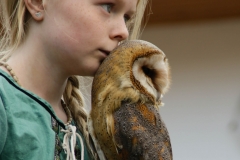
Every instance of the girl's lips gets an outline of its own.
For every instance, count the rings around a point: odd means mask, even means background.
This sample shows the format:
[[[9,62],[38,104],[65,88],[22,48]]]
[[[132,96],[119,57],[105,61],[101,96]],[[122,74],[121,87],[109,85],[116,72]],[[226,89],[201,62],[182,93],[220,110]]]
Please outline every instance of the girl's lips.
[[[107,56],[110,54],[110,51],[102,50],[104,49],[98,49]]]

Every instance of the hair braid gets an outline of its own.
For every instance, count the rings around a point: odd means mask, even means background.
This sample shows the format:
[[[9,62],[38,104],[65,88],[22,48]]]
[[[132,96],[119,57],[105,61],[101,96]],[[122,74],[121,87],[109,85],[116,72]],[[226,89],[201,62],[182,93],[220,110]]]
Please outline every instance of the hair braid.
[[[70,76],[68,79],[67,83],[63,96],[65,102],[71,112],[73,118],[83,135],[86,141],[87,145],[88,148],[92,155],[95,157],[96,154],[94,153],[92,148],[90,144],[90,140],[89,133],[87,127],[87,114],[84,108],[85,104],[83,98],[82,99],[82,94],[79,89],[79,81],[77,77],[75,76]]]

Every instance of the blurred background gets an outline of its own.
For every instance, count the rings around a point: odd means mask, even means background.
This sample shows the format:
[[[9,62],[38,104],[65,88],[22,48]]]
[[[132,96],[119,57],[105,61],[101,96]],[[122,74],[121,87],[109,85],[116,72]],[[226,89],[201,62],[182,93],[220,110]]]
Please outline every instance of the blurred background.
[[[154,44],[164,51],[168,58],[171,66],[172,74],[172,86],[168,93],[164,96],[163,101],[166,105],[160,109],[161,114],[169,130],[173,149],[174,160],[240,160],[240,0],[180,0],[172,0],[168,1],[164,0],[152,0],[150,16],[146,27],[141,38]]]

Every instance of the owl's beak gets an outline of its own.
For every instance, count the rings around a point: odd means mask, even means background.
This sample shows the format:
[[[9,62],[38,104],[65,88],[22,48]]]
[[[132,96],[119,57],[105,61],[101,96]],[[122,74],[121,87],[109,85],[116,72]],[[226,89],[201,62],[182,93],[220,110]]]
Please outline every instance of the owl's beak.
[[[157,100],[162,100],[163,96],[162,94],[158,92],[157,95]]]

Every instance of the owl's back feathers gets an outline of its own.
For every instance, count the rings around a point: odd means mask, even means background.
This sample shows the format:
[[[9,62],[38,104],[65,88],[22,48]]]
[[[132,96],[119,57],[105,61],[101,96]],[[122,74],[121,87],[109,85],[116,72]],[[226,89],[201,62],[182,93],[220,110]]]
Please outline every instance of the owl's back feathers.
[[[138,103],[136,104],[131,104],[127,103],[122,103],[121,107],[114,113],[114,117],[115,123],[114,125],[115,129],[115,133],[114,137],[117,143],[119,156],[123,160],[139,160],[143,159],[148,160],[172,160],[172,152],[169,135],[164,123],[161,118],[159,114],[157,109],[152,105],[147,105]]]

